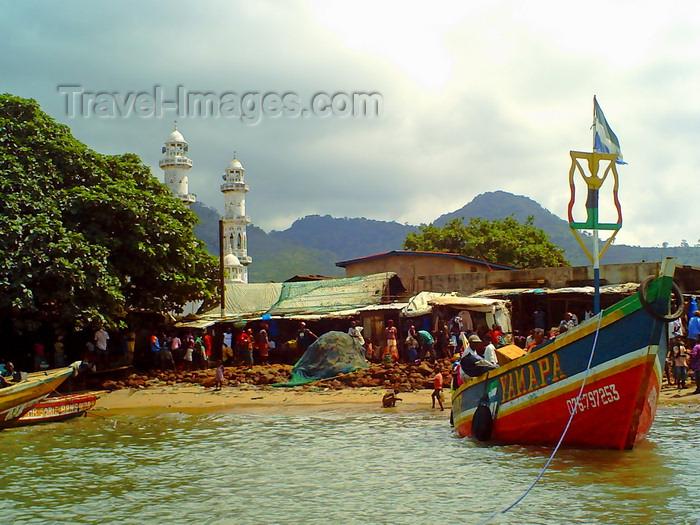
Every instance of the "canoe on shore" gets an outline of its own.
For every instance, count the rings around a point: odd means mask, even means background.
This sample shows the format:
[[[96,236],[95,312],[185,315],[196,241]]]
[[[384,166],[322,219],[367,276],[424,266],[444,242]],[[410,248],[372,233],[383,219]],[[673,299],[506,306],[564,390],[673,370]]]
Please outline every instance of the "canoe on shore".
[[[76,374],[81,363],[77,361],[69,366],[37,372],[27,374],[26,378],[16,382],[11,382],[8,387],[0,388],[0,428],[8,425],[25,414],[57,388],[72,375]]]
[[[87,411],[94,407],[100,396],[108,391],[90,392],[80,393],[51,397],[47,397],[37,404],[23,416],[11,423],[12,426],[23,426],[51,422],[64,421],[64,420],[85,415]]]

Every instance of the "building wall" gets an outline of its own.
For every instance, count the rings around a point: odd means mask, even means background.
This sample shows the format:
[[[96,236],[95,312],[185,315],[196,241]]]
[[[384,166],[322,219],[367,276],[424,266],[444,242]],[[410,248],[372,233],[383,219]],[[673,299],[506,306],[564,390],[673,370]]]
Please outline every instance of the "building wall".
[[[420,288],[421,276],[431,276],[449,274],[458,274],[479,275],[479,272],[490,272],[488,265],[479,263],[473,263],[454,258],[439,256],[429,256],[417,254],[387,256],[365,261],[354,262],[346,266],[346,277],[353,277],[383,272],[395,272],[408,292],[417,292],[427,288]]]
[[[417,279],[418,287],[415,291],[451,292],[456,291],[463,295],[468,295],[482,289],[493,288],[532,288],[536,287],[557,288],[592,285],[594,277],[592,267],[578,267],[546,268],[519,270],[486,272],[476,273],[430,274],[421,275]],[[654,262],[645,263],[601,265],[600,270],[601,284],[620,284],[630,282],[640,282],[648,276],[658,273],[660,265]]]

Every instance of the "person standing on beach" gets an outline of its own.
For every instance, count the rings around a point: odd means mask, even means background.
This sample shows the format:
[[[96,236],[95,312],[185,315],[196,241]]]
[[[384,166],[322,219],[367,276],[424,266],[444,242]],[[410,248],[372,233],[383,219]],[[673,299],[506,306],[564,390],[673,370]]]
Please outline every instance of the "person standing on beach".
[[[385,334],[386,346],[383,355],[383,360],[390,362],[397,362],[399,357],[398,352],[398,341],[397,330],[394,325],[393,320],[389,319],[386,323]]]
[[[419,345],[417,339],[417,333],[414,325],[410,324],[407,336],[405,340],[405,349],[404,358],[405,362],[410,363],[414,363],[418,358],[418,351]]]
[[[257,341],[259,353],[261,360],[261,365],[268,365],[269,345],[269,339],[267,330],[268,326],[266,323],[261,323],[261,328],[258,333]]]
[[[159,368],[161,363],[160,354],[160,343],[157,335],[155,332],[151,335],[150,342],[150,346],[152,358],[153,368]]]
[[[210,334],[206,332],[202,339],[204,346],[204,350],[206,357],[205,364],[208,369],[210,363],[212,359],[212,338]]]
[[[695,310],[693,314],[688,323],[687,332],[687,337],[690,341],[693,346],[699,342],[700,334],[700,311]]]
[[[206,356],[204,344],[201,335],[198,335],[195,340],[194,345],[194,364],[195,368],[200,369],[204,369],[208,368],[207,358]]]
[[[99,362],[102,364],[106,364],[108,355],[107,350],[107,343],[110,338],[108,333],[103,327],[99,327],[101,328],[95,332],[94,337],[95,345]]]
[[[221,360],[216,362],[217,366],[215,376],[215,380],[214,382],[215,386],[214,391],[220,391],[223,385],[224,379],[225,378],[224,373],[224,367]]]
[[[357,322],[354,320],[351,322],[351,326],[348,331],[348,335],[350,335],[353,339],[353,341],[356,341],[360,346],[364,348],[365,342],[362,333],[363,328],[357,326]]]
[[[444,409],[442,401],[443,380],[443,376],[439,369],[440,368],[435,367],[436,373],[434,379],[434,390],[431,396],[432,400],[432,408],[435,409],[435,401],[437,400],[439,404],[441,412]]]
[[[254,352],[255,340],[252,329],[248,328],[243,334],[245,343],[245,360],[248,365],[248,368],[251,369],[254,365]]]
[[[226,328],[226,329],[223,335],[222,350],[222,363],[229,366],[231,365],[231,361],[233,357],[233,334],[230,326]]]
[[[185,370],[189,371],[193,369],[194,351],[194,343],[188,344],[190,342],[186,342],[184,354],[183,358],[183,362]]]
[[[318,338],[314,333],[309,330],[304,322],[299,322],[299,329],[297,333],[297,350],[302,354],[306,351],[311,344]]]
[[[182,345],[182,341],[175,332],[170,339],[169,348],[172,354],[173,358],[177,357],[179,363],[183,356],[179,353]]]
[[[685,383],[687,376],[687,352],[682,340],[678,340],[676,344],[673,347],[674,376],[678,385],[678,391],[687,388]]]
[[[442,358],[449,356],[448,347],[449,342],[450,338],[450,332],[448,327],[446,323],[440,321],[438,331],[436,335],[437,341],[435,347],[437,357]]]
[[[695,378],[696,385],[696,389],[692,394],[700,394],[700,342],[691,349],[689,360],[689,367],[693,371]]]
[[[166,363],[172,370],[176,370],[176,366],[174,360],[173,354],[171,350],[171,343],[170,339],[163,336],[163,339],[165,339],[165,344],[162,344],[160,352],[161,364],[165,365]]]

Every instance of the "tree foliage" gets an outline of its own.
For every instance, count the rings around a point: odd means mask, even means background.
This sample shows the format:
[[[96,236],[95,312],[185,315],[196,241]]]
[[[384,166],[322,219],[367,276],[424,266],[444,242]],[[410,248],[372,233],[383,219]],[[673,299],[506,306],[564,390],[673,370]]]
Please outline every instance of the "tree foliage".
[[[569,265],[564,256],[564,251],[552,243],[545,232],[535,227],[533,216],[528,216],[524,224],[510,216],[502,219],[488,220],[472,217],[468,225],[464,225],[462,218],[453,218],[441,228],[432,224],[421,226],[418,233],[408,233],[403,245],[404,249],[419,251],[429,251],[455,253],[499,264],[521,268],[554,267]]]
[[[72,136],[69,129],[44,114],[36,102],[7,95],[0,96],[0,214],[0,320],[12,318],[16,324],[50,323],[78,328],[101,324],[114,328],[128,311],[176,311],[187,301],[210,296],[214,290],[217,264],[193,234],[196,217],[158,181],[136,155],[105,156],[92,151]]]

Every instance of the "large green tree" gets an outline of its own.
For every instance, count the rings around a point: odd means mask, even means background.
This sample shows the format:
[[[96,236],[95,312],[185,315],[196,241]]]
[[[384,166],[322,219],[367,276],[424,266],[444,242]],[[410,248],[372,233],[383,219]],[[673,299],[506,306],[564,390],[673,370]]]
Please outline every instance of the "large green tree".
[[[215,288],[217,264],[193,234],[196,217],[158,181],[136,155],[107,156],[96,153],[74,138],[67,127],[57,123],[42,111],[36,101],[0,94],[0,283],[0,319],[29,327],[42,323],[81,328],[100,324],[116,327],[129,311],[177,311],[186,301],[210,297]]]
[[[511,216],[502,219],[488,220],[472,217],[468,225],[464,225],[463,219],[457,218],[451,220],[441,228],[432,224],[421,226],[418,233],[408,233],[403,245],[404,249],[419,251],[430,251],[456,253],[500,264],[522,268],[553,267],[570,265],[564,257],[564,251],[552,243],[546,233],[534,226],[534,218],[530,215],[523,224]]]

